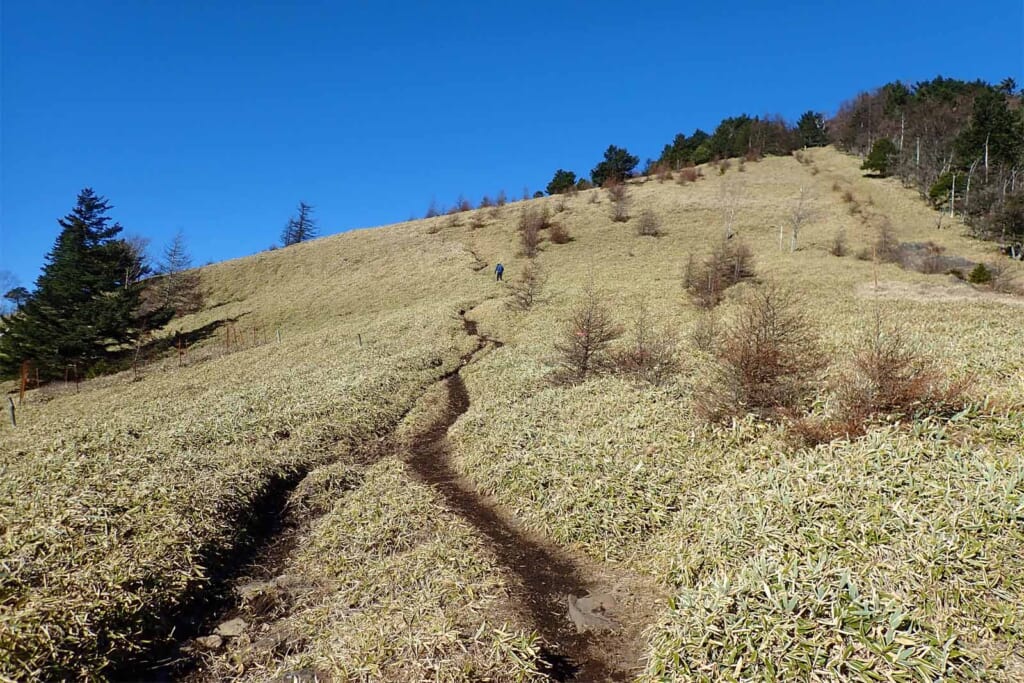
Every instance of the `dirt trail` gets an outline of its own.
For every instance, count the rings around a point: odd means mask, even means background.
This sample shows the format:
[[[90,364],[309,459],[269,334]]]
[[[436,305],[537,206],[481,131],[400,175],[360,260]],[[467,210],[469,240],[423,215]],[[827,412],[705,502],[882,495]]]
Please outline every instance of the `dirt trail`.
[[[444,380],[448,394],[447,409],[419,435],[411,448],[409,462],[420,478],[442,494],[451,508],[471,524],[489,541],[498,560],[514,578],[513,598],[516,604],[529,618],[547,646],[544,655],[547,672],[555,681],[622,681],[634,677],[640,664],[639,631],[648,618],[643,614],[630,615],[627,610],[610,614],[617,627],[613,630],[590,630],[580,633],[570,618],[569,595],[580,597],[590,592],[610,595],[613,590],[621,603],[636,602],[621,577],[614,577],[582,558],[577,558],[523,530],[454,470],[450,463],[447,435],[449,429],[470,406],[470,398],[459,372],[483,349],[501,344],[478,333],[476,323],[463,315],[464,330],[478,339],[477,348],[465,356],[459,367]]]
[[[486,349],[500,348],[503,343],[480,333],[464,309],[459,314],[465,334],[476,339],[476,346],[462,357],[457,367],[439,379],[447,389],[446,410],[416,436],[405,455],[416,474],[440,493],[452,510],[470,523],[489,543],[496,557],[512,579],[512,606],[543,638],[542,662],[545,672],[555,681],[624,681],[635,677],[640,665],[640,631],[651,619],[650,587],[641,586],[635,578],[619,575],[585,558],[574,556],[521,528],[453,469],[450,463],[447,434],[450,427],[470,407],[470,398],[459,372]],[[252,618],[238,597],[239,588],[257,581],[268,581],[282,573],[310,518],[297,518],[289,512],[287,500],[306,473],[299,473],[269,500],[259,528],[250,529],[253,540],[231,558],[226,558],[221,577],[211,589],[209,594],[178,619],[176,640],[147,659],[114,672],[115,680],[182,680],[199,683],[217,680],[216,671],[205,666],[206,657],[193,639],[236,617]],[[588,593],[617,603],[607,616],[614,622],[614,630],[579,630],[570,616],[568,596],[581,597]],[[398,453],[390,439],[384,437],[359,459],[365,464]],[[575,609],[576,623],[597,614],[595,623],[608,624],[603,612],[586,612],[587,600],[582,599],[585,615]]]

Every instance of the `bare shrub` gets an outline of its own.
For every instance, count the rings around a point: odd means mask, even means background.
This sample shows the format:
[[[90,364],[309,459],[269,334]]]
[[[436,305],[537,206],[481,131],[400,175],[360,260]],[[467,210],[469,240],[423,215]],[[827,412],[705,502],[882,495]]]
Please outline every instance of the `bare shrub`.
[[[789,221],[791,229],[791,252],[795,252],[798,247],[799,235],[803,227],[814,218],[814,212],[808,200],[808,192],[806,188],[801,187],[796,201],[791,212]]]
[[[937,274],[946,272],[947,268],[947,261],[943,256],[945,248],[933,242],[929,241],[924,246],[924,253],[916,267],[920,272],[928,274]]]
[[[663,383],[678,370],[678,346],[675,340],[666,330],[656,328],[648,307],[645,301],[639,301],[630,328],[630,336],[625,346],[612,353],[612,361],[616,371],[642,381],[657,385]]]
[[[478,208],[488,208],[494,206],[494,203],[488,195],[484,195],[481,200]]]
[[[620,181],[609,181],[605,186],[612,204],[612,220],[616,222],[624,222],[629,220],[629,199],[626,185]]]
[[[498,192],[495,202],[497,207],[501,207],[505,205],[508,201],[506,193],[503,189]]]
[[[820,169],[815,165],[812,165],[810,171],[811,175],[814,176],[818,175],[820,173]]]
[[[568,231],[559,223],[552,223],[549,229],[548,236],[550,241],[555,244],[565,244],[571,242],[572,238]]]
[[[472,210],[472,203],[466,198],[462,195],[460,195],[457,200],[455,205],[453,208],[454,211],[462,212],[466,212]]]
[[[658,182],[661,183],[672,179],[672,172],[671,168],[668,164],[662,163],[655,166],[655,175]]]
[[[734,321],[728,326],[716,354],[716,362],[709,382],[697,399],[697,410],[708,419],[718,420],[750,413],[769,419],[776,419],[797,413],[817,392],[821,375],[827,364],[811,320],[800,308],[800,303],[791,292],[772,284],[753,292]]]
[[[546,206],[539,207],[531,206],[523,209],[519,216],[518,229],[521,232],[531,228],[536,231],[540,231],[551,226],[550,216],[550,212]]]
[[[746,171],[745,164],[745,160],[744,158],[740,158],[737,165],[737,171],[740,172],[744,172]]]
[[[1024,294],[1024,289],[1016,280],[1012,272],[1004,263],[996,263],[988,264],[988,269],[991,275],[990,284],[994,291],[1007,294],[1018,295]]]
[[[842,192],[841,198],[844,203],[855,203],[855,198],[853,194],[850,190],[846,190]]]
[[[520,236],[521,254],[529,258],[535,257],[538,251],[540,240],[540,235],[535,223],[532,223],[520,230]]]
[[[714,308],[721,301],[725,290],[743,280],[753,277],[754,273],[752,265],[753,253],[741,240],[722,240],[709,256],[697,264],[691,254],[684,271],[684,287],[690,294],[695,304],[704,309]]]
[[[663,234],[661,229],[660,220],[654,212],[650,209],[645,209],[640,215],[636,228],[638,236],[644,236],[659,237]]]
[[[747,162],[755,163],[761,160],[762,156],[757,150],[751,149],[744,155],[743,160]]]
[[[470,229],[476,230],[482,228],[485,224],[485,220],[484,215],[481,211],[476,211],[469,219],[469,225]]]
[[[842,187],[838,181],[833,181],[831,188],[833,192],[840,192],[842,191]]]
[[[598,204],[600,201],[600,197],[598,192],[591,192],[588,199],[588,203],[593,204]]]
[[[877,228],[877,238],[874,247],[876,257],[880,262],[887,263],[892,263],[899,262],[900,258],[900,245],[890,220],[886,216],[881,216],[878,221]]]
[[[425,218],[429,219],[441,215],[441,212],[436,204],[436,200],[432,199],[425,214]]]
[[[936,363],[922,352],[918,345],[909,339],[900,327],[886,325],[876,310],[874,324],[854,355],[852,372],[844,373],[837,387],[842,423],[849,435],[863,432],[867,420],[875,416],[908,417],[920,411],[935,413],[961,407],[966,382],[952,383],[948,381]]]
[[[567,204],[564,196],[560,195],[554,200],[553,207],[554,213],[560,213],[566,210]]]
[[[719,175],[724,175],[731,166],[731,161],[728,159],[723,159],[718,162],[717,168],[718,166]]]
[[[716,315],[714,310],[705,310],[698,318],[691,332],[690,340],[693,347],[702,352],[710,354],[714,352],[719,342],[719,332]]]
[[[681,185],[691,182],[696,182],[699,176],[698,171],[695,167],[687,167],[680,170],[677,181]]]
[[[845,229],[839,228],[834,236],[829,249],[830,254],[837,257],[844,257],[848,252]]]
[[[555,377],[556,381],[580,382],[608,366],[610,344],[622,334],[622,329],[613,319],[601,300],[601,297],[591,284],[585,291],[582,299],[573,310],[570,318],[565,325],[555,348],[559,356],[558,361],[560,368]]]
[[[511,281],[508,285],[511,291],[511,299],[506,303],[509,309],[521,311],[527,311],[540,301],[542,291],[546,282],[546,275],[539,264],[531,261],[523,269],[519,278]]]

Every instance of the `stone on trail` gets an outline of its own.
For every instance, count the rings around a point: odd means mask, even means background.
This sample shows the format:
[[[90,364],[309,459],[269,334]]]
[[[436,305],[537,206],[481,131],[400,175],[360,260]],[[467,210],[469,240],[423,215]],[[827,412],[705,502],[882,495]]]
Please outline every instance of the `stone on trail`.
[[[614,597],[608,594],[598,593],[588,593],[588,595],[578,598],[571,594],[567,596],[569,617],[573,622],[579,634],[589,630],[599,631],[616,629],[617,625],[606,615],[615,605]]]
[[[227,638],[232,638],[241,636],[248,624],[241,618],[235,618],[220,624],[215,631],[216,635]]]
[[[195,645],[199,648],[212,651],[220,649],[223,644],[223,639],[218,635],[210,635],[206,636],[195,638]]]

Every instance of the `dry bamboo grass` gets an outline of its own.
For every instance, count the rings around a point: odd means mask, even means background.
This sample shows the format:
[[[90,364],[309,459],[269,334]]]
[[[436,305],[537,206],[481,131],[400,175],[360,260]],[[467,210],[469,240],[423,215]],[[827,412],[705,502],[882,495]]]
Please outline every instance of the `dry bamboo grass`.
[[[686,336],[701,315],[678,290],[679,264],[722,239],[721,185],[732,177],[706,173],[700,183],[630,184],[633,207],[659,214],[667,233],[660,240],[638,240],[612,221],[596,190],[581,191],[558,217],[574,241],[535,256],[549,276],[548,297],[525,314],[506,310],[502,286],[473,264],[503,262],[511,278],[524,267],[513,209],[478,229],[444,225],[445,217],[336,236],[200,270],[207,307],[179,322],[184,332],[236,317],[241,328],[282,329],[284,340],[226,355],[211,341],[190,348],[190,364],[179,370],[175,359],[145,367],[139,383],[126,376],[103,378],[45,402],[29,390],[16,433],[3,426],[0,558],[15,608],[0,611],[0,672],[12,678],[101,676],[106,658],[138,646],[132,618],[165,609],[206,576],[198,561],[204,545],[226,546],[235,520],[274,479],[336,458],[341,444],[375,437],[469,347],[450,310],[470,307],[482,330],[507,344],[462,370],[473,406],[452,428],[452,454],[461,472],[528,526],[555,541],[652,576],[678,594],[648,632],[648,680],[791,678],[830,680],[988,678],[1015,681],[1024,664],[1024,537],[1020,534],[1024,411],[1024,322],[1010,298],[952,298],[928,294],[944,277],[877,265],[885,318],[900,321],[951,376],[975,376],[974,405],[952,419],[873,428],[863,439],[796,448],[783,429],[748,418],[711,429],[694,416],[690,395],[704,369],[698,353],[668,383],[652,387],[609,375],[574,386],[550,386],[554,336],[588,281],[605,291],[614,318],[627,321],[634,297],[645,296],[653,316]],[[295,653],[260,663],[267,674],[314,661],[354,677],[471,679],[473,662],[486,672],[528,670],[531,647],[523,625],[487,618],[501,585],[478,538],[453,520],[393,461],[356,478],[332,506],[310,481],[307,503],[328,514],[298,549],[295,562],[333,588],[297,605],[291,617],[306,641]],[[979,262],[993,258],[986,245],[935,227],[935,214],[895,181],[862,178],[855,159],[822,148],[805,152],[819,173],[788,157],[748,164],[734,229],[756,255],[758,276],[784,283],[803,296],[835,366],[842,368],[874,296],[872,264],[827,254],[836,231],[844,230],[853,252],[871,246],[877,234],[847,210],[832,183],[873,199],[872,213],[888,217],[900,241],[929,241]],[[803,185],[822,198],[820,218],[802,230],[800,252],[779,254],[777,234]],[[381,599],[359,613],[348,609],[354,585]],[[720,304],[723,320],[733,312],[737,297],[756,283],[740,283]],[[434,564],[451,569],[455,582],[446,584],[424,568]],[[423,582],[422,602],[402,592],[403,581]],[[814,409],[827,412],[834,398],[825,392]],[[396,669],[381,663],[393,655],[404,659]],[[374,529],[387,551],[375,556]]]

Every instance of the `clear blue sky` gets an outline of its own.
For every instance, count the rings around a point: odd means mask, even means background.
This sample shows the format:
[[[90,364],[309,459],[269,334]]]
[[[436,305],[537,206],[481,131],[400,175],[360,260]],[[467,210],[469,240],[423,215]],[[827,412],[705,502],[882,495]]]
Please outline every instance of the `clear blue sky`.
[[[2,169],[0,265],[31,286],[78,191],[88,185],[109,199],[126,232],[149,236],[157,248],[182,228],[197,264],[254,253],[274,243],[299,199],[314,204],[322,234],[421,217],[432,198],[450,206],[461,192],[474,201],[503,188],[512,196],[544,187],[558,166],[586,175],[610,143],[624,146],[642,158],[655,157],[676,132],[713,128],[724,115],[779,113],[791,120],[808,108],[833,112],[842,100],[891,80],[917,81],[938,75],[994,81],[1010,76],[1024,84],[1024,19],[1021,0],[958,1],[752,2],[371,2],[312,0],[2,0]]]

